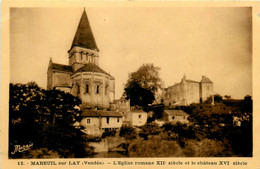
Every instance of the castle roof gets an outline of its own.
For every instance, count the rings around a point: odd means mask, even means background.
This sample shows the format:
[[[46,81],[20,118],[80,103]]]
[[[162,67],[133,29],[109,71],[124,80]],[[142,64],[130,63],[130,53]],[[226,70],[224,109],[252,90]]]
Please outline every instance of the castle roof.
[[[186,80],[186,82],[191,83],[199,83],[199,82],[192,80],[188,80],[190,79]]]
[[[102,69],[96,65],[91,63],[90,63],[88,64],[87,64],[76,71],[75,73],[82,72],[96,72],[106,74],[112,77],[109,73],[106,72]]]
[[[202,83],[213,83],[208,77],[204,76],[202,76],[201,84]]]
[[[180,116],[190,116],[182,110],[164,110],[165,113],[169,115]]]
[[[60,71],[72,73],[73,71],[71,66],[60,64],[55,63],[51,63],[50,67],[51,69]]]
[[[95,41],[94,36],[92,32],[88,18],[85,10],[84,10],[81,17],[76,33],[70,49],[69,51],[75,46],[77,46],[93,50],[95,50],[99,51]]]

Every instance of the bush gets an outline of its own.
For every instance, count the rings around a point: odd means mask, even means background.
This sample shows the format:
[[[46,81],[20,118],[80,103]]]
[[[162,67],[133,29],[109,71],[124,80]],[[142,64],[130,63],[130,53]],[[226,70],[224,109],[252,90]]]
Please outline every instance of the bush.
[[[200,141],[192,140],[190,140],[186,141],[185,146],[185,147],[183,150],[185,156],[190,157],[219,157],[228,156],[232,156],[231,150],[230,152],[223,143],[224,142],[213,140],[208,139],[204,139]]]
[[[107,130],[102,133],[102,138],[113,136],[115,136],[116,132],[116,130],[114,129],[110,130]]]
[[[141,131],[139,132],[139,136],[145,139],[146,140],[147,140],[149,135],[156,135],[160,134],[162,130],[161,129],[156,123],[152,122],[153,123],[148,123],[141,127]]]
[[[127,140],[132,140],[136,138],[137,137],[137,133],[135,129],[132,127],[127,125],[123,125],[120,130],[120,134],[119,132],[120,137],[123,137]]]
[[[157,136],[152,136],[150,140],[137,139],[130,143],[130,144],[128,148],[128,153],[129,157],[177,157],[182,156],[182,151],[180,147],[177,142],[173,141],[165,141],[160,138]]]

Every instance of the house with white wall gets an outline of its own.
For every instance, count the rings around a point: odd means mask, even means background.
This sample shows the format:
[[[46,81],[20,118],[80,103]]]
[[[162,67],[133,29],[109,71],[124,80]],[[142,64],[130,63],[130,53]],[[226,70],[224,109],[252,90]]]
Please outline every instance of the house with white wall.
[[[116,129],[120,129],[122,125],[122,116],[119,112],[107,111],[99,111],[93,110],[83,109],[81,114],[82,118],[80,125],[84,126],[85,127],[84,131],[86,134],[93,135],[102,135],[102,133],[106,130]]]
[[[189,123],[188,118],[189,115],[182,110],[164,110],[164,111],[167,116],[167,121],[175,123],[178,122],[185,123]]]
[[[126,121],[127,121],[131,124],[129,125],[136,126],[141,126],[145,124],[146,124],[147,120],[147,112],[146,112],[142,110],[131,110],[131,111],[127,113]]]

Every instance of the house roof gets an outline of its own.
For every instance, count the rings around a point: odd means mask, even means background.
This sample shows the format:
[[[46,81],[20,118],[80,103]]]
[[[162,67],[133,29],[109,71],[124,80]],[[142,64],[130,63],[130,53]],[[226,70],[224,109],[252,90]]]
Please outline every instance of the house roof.
[[[98,111],[99,116],[104,117],[122,117],[122,116],[119,112],[111,111]]]
[[[202,76],[201,84],[202,83],[213,83],[208,77],[204,76]]]
[[[51,63],[51,68],[54,70],[63,71],[64,72],[68,72],[72,73],[73,71],[71,66],[54,63]]]
[[[112,76],[108,73],[96,65],[91,63],[90,63],[88,64],[87,64],[76,71],[75,73],[82,72],[96,72],[106,74],[112,77],[114,76]]]
[[[169,115],[180,116],[190,116],[188,114],[181,110],[164,110],[165,113]]]
[[[129,112],[134,113],[148,113],[142,110],[132,110]]]
[[[122,116],[119,112],[109,111],[97,111],[93,110],[83,109],[81,115],[83,117],[122,117]]]
[[[97,112],[98,111],[91,110],[83,109],[81,115],[81,116],[86,117],[98,117],[99,116]]]
[[[85,48],[99,51],[95,41],[94,36],[92,32],[88,18],[85,10],[84,10],[81,17],[79,24],[77,28],[76,35],[75,33],[74,39],[72,43],[70,51],[74,46],[77,46]]]

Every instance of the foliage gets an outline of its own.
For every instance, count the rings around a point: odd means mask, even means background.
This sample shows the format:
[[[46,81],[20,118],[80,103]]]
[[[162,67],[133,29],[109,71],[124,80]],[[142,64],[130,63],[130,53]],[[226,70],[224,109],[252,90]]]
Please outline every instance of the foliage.
[[[135,72],[131,73],[124,90],[127,97],[126,99],[130,99],[130,102],[131,106],[137,105],[142,107],[152,103],[155,99],[155,95],[158,90],[161,89],[162,85],[161,79],[159,77],[159,72],[160,68],[156,67],[152,64],[144,64]]]
[[[184,156],[189,157],[219,157],[228,156],[232,156],[232,152],[229,150],[227,148],[222,142],[214,140],[206,139],[204,139],[200,141],[194,140],[193,141],[192,139],[185,142],[185,147],[183,150]]]
[[[223,97],[221,95],[217,94],[215,94],[214,97],[214,103],[219,103],[223,101]],[[212,102],[212,96],[211,96],[209,97],[208,97],[206,101],[203,103],[211,104]]]
[[[113,136],[117,135],[116,134],[116,130],[114,129],[112,130],[105,130],[102,134],[102,138]]]
[[[157,136],[153,136],[150,140],[137,139],[130,143],[130,144],[128,148],[128,153],[129,157],[177,157],[182,156],[182,151],[180,147],[177,142],[173,141],[166,141]]]
[[[33,149],[35,150],[45,148],[49,151],[53,151],[58,152],[60,157],[86,157],[91,151],[87,153],[84,149],[88,149],[88,145],[85,144],[84,135],[81,131],[73,126],[74,122],[80,121],[80,112],[76,107],[80,105],[81,103],[80,99],[62,91],[54,90],[49,91],[39,88],[37,84],[33,82],[26,84],[10,84],[9,116],[9,158],[19,158],[27,153],[19,153],[11,154],[10,152],[13,151],[15,145],[26,145],[33,142]],[[30,158],[30,155],[26,157]]]
[[[132,140],[136,138],[137,137],[137,133],[135,129],[132,127],[127,125],[123,125],[120,130],[119,136],[122,137],[123,137],[127,140]]]
[[[139,135],[140,137],[145,139],[146,140],[147,140],[149,135],[156,135],[160,134],[161,130],[161,129],[156,123],[152,122],[153,123],[148,123],[141,127],[141,132],[140,130]]]

